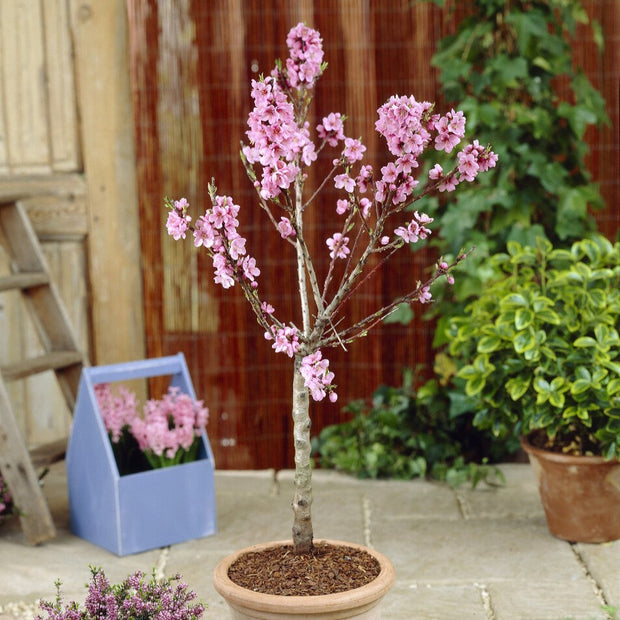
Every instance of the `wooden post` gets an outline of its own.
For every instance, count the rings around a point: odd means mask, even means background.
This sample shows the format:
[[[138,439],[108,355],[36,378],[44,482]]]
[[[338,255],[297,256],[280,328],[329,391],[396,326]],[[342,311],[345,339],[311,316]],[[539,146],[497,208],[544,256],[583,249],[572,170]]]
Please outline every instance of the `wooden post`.
[[[78,103],[81,119],[83,158],[88,191],[89,231],[89,276],[92,300],[93,344],[92,361],[99,365],[143,358],[145,349],[140,242],[134,147],[134,133],[129,74],[126,7],[124,0],[71,0],[71,19],[74,32]]]

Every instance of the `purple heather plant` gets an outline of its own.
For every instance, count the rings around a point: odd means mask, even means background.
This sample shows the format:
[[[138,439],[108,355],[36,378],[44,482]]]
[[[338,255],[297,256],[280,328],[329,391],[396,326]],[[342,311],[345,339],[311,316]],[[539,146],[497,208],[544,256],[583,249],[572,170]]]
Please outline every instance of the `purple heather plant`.
[[[1,474],[0,475],[0,524],[9,517],[14,514],[14,508],[12,500],[11,494],[6,483]]]
[[[413,96],[393,96],[379,108],[375,129],[385,138],[391,160],[378,170],[362,162],[366,148],[359,139],[345,136],[343,114],[330,112],[316,128],[317,146],[311,138],[308,114],[316,82],[324,71],[322,40],[318,32],[300,23],[289,31],[287,42],[290,54],[285,63],[278,61],[270,76],[251,81],[254,106],[248,117],[247,143],[241,150],[241,160],[256,190],[257,202],[295,256],[302,325],[279,317],[269,301],[261,298],[258,279],[261,274],[256,259],[247,253],[246,240],[239,231],[239,208],[230,196],[219,195],[213,181],[208,188],[211,206],[192,223],[187,199],[165,200],[169,211],[166,230],[176,241],[191,233],[194,245],[207,251],[213,262],[214,281],[227,289],[238,283],[273,349],[293,359],[293,402],[295,474],[293,541],[296,553],[309,552],[313,542],[309,399],[337,401],[335,378],[323,349],[343,346],[364,335],[404,303],[431,302],[430,284],[442,276],[452,282],[451,269],[467,255],[462,252],[451,265],[440,258],[432,275],[424,282],[419,282],[408,292],[355,323],[347,322],[346,304],[363,283],[396,252],[431,235],[431,217],[414,209],[416,200],[432,191],[449,192],[497,164],[497,155],[476,140],[456,150],[464,137],[466,120],[462,112],[451,110],[443,116],[435,112],[433,103],[416,101]],[[305,235],[304,216],[323,188],[330,183],[343,194],[334,207],[342,224],[324,241],[330,256],[326,276],[321,285]],[[308,169],[326,147],[337,149],[332,168],[308,197],[303,194]],[[419,160],[425,151],[456,153],[449,170],[436,163],[424,179]],[[413,213],[406,222],[403,213]]]
[[[88,591],[83,608],[75,601],[64,603],[61,592],[61,581],[56,581],[56,601],[41,601],[39,607],[46,615],[36,615],[34,620],[192,620],[202,617],[206,607],[200,602],[192,603],[197,597],[196,593],[190,590],[179,574],[159,581],[154,573],[149,581],[145,580],[144,574],[139,571],[129,576],[121,584],[111,585],[102,568],[90,566],[91,580],[86,586]]]

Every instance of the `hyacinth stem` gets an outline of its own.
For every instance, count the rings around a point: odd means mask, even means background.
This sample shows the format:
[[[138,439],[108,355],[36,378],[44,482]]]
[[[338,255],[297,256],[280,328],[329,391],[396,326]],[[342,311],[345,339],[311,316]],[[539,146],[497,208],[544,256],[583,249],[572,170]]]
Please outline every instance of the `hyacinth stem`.
[[[312,492],[311,448],[310,435],[309,397],[308,390],[304,384],[304,379],[300,372],[301,356],[296,356],[293,383],[293,404],[292,411],[294,427],[293,429],[295,460],[295,490],[292,506],[294,514],[294,521],[292,531],[294,550],[296,554],[307,553],[311,551],[313,544],[313,532],[311,516]]]

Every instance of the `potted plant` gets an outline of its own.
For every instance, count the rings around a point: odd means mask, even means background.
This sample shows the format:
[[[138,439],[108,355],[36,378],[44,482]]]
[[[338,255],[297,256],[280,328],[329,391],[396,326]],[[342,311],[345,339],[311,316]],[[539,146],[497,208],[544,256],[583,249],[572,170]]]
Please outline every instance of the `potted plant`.
[[[555,536],[572,541],[595,542],[620,538],[620,338],[618,332],[620,313],[620,243],[613,244],[600,234],[574,242],[570,249],[555,249],[548,240],[539,237],[535,247],[508,242],[508,252],[494,255],[489,263],[500,275],[467,307],[465,315],[451,319],[448,330],[451,354],[460,366],[457,375],[464,383],[465,392],[476,404],[475,426],[492,430],[496,436],[519,435],[539,478],[540,491],[550,530]],[[598,468],[603,478],[597,483],[592,477]],[[561,486],[555,489],[555,477]],[[571,491],[573,481],[577,490]]]
[[[62,597],[60,580],[56,581],[56,599],[52,601],[41,601],[38,606],[45,615],[37,614],[34,620],[94,620],[100,618],[111,620],[130,620],[138,618],[149,618],[155,620],[166,620],[173,618],[180,620],[196,620],[202,617],[206,606],[196,601],[196,593],[189,589],[179,575],[158,580],[154,570],[152,576],[148,581],[143,573],[139,571],[128,576],[120,584],[111,584],[102,568],[91,566],[91,577],[87,587],[87,595],[83,607],[76,601],[65,602]]]
[[[214,462],[210,444],[204,428],[208,413],[201,401],[197,401],[183,353],[172,356],[84,368],[81,375],[66,461],[71,529],[73,533],[118,555],[131,554],[213,534],[216,530]],[[127,382],[161,376],[169,379],[168,393],[160,400],[151,398],[140,412],[135,394],[127,388]]]
[[[239,230],[238,207],[229,196],[219,195],[214,182],[209,185],[210,207],[194,220],[187,200],[165,200],[169,211],[166,229],[175,240],[189,238],[212,258],[215,282],[227,288],[239,285],[273,349],[291,358],[293,369],[292,406],[295,465],[292,541],[262,545],[235,553],[217,566],[214,577],[217,590],[227,599],[237,618],[314,617],[351,618],[374,608],[393,582],[393,567],[379,552],[347,543],[314,541],[311,516],[312,490],[309,399],[337,401],[335,377],[323,352],[330,347],[344,347],[370,330],[403,303],[429,302],[431,283],[442,277],[452,281],[451,269],[466,257],[463,252],[450,264],[440,259],[427,281],[415,283],[402,297],[361,319],[348,322],[347,303],[370,276],[404,246],[430,236],[431,217],[412,208],[417,199],[431,191],[451,191],[496,164],[496,154],[476,141],[456,149],[464,136],[465,116],[452,110],[441,116],[429,102],[418,102],[412,97],[392,97],[379,108],[376,129],[387,141],[389,160],[379,170],[362,163],[366,149],[360,140],[345,136],[343,115],[328,113],[317,126],[318,146],[311,140],[309,113],[315,85],[325,69],[320,33],[300,23],[286,37],[290,55],[285,62],[278,62],[271,75],[251,82],[254,107],[248,118],[248,144],[241,149],[242,162],[256,190],[257,202],[295,258],[301,322],[296,324],[293,317],[280,318],[268,300],[263,298],[259,284],[260,270]],[[317,205],[317,195],[329,183],[342,193],[334,205],[321,204],[322,209],[332,208],[342,217],[341,226],[315,248],[305,228],[308,210]],[[310,191],[304,192],[309,167],[329,147],[335,150],[326,176]],[[333,570],[312,571],[324,579],[294,579],[293,589],[284,591],[286,564],[294,571],[305,571],[304,563],[332,562]],[[423,151],[452,152],[450,167],[434,166],[425,179],[415,177]],[[277,572],[275,591],[260,583]],[[237,584],[232,575],[252,575],[251,583]],[[324,251],[330,258],[320,265],[312,259]]]
[[[12,497],[9,489],[1,474],[0,475],[0,524],[15,514],[15,507],[13,504]]]

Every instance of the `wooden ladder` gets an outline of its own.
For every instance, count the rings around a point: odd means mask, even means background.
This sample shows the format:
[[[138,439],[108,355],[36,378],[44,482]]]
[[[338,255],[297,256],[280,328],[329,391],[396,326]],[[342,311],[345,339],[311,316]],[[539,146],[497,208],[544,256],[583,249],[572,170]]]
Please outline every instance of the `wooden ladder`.
[[[53,369],[70,411],[73,412],[82,368],[85,363],[69,320],[67,312],[52,279],[38,240],[27,214],[22,205],[17,201],[0,203],[0,243],[5,246],[11,261],[11,275],[0,278],[0,291],[17,290],[21,293],[45,353],[38,357],[0,366],[0,471],[8,486],[18,511],[23,531],[29,543],[37,544],[55,537],[56,530],[34,467],[41,464],[40,453],[46,451],[39,448],[37,457],[29,453],[6,389],[5,381],[20,379]]]

